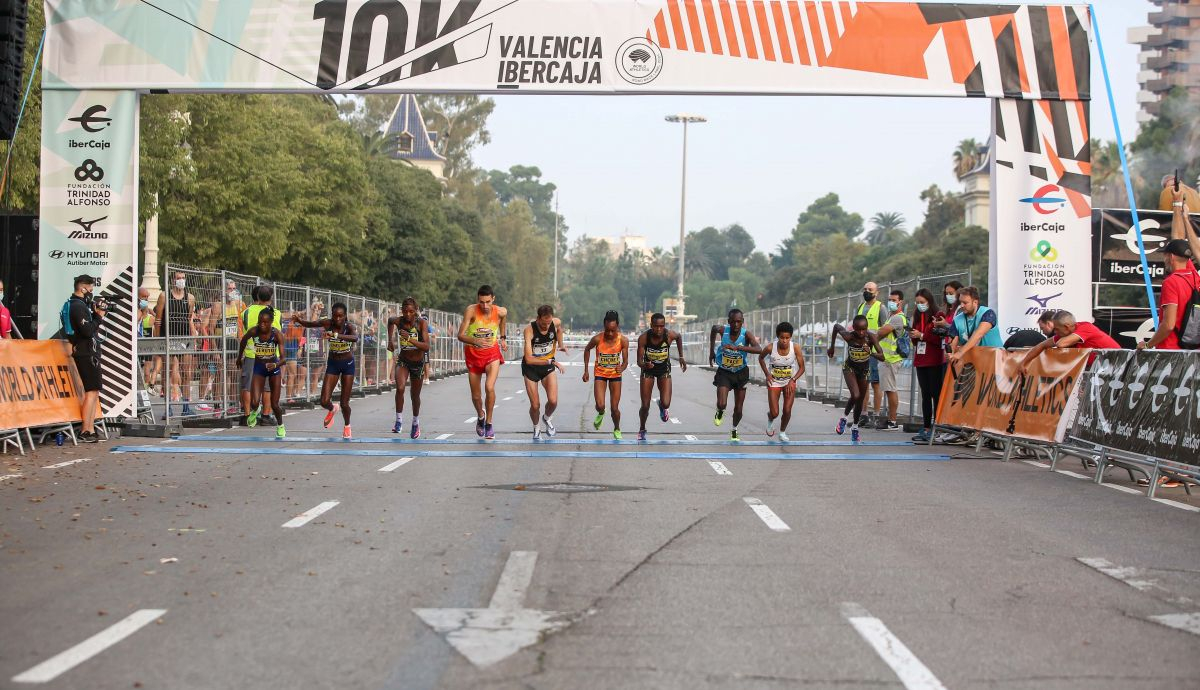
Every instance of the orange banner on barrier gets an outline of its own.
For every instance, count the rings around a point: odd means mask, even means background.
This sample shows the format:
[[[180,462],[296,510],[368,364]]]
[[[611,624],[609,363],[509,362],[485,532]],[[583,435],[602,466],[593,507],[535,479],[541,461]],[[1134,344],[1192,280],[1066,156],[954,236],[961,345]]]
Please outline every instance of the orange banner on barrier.
[[[62,340],[0,340],[0,428],[9,429],[81,421],[81,389],[69,352],[69,344]]]
[[[1091,349],[1047,350],[1030,365],[1027,374],[1022,375],[1020,365],[1026,353],[1022,351],[1010,353],[998,348],[976,347],[966,353],[961,361],[947,368],[936,418],[939,425],[948,425],[1048,442],[1060,442],[1065,435],[1066,413]]]

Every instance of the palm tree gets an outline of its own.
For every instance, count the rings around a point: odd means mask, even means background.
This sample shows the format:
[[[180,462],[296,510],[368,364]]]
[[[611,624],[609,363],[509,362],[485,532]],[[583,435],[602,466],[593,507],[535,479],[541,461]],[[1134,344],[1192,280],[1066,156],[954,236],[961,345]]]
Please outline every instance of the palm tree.
[[[956,176],[960,178],[976,166],[979,162],[979,144],[974,138],[961,140],[953,154],[954,170]]]
[[[383,157],[389,157],[396,153],[399,147],[399,143],[397,135],[387,133],[383,131],[376,131],[362,136],[362,144],[364,152],[368,158]]]
[[[1114,141],[1104,141],[1097,139],[1091,139],[1092,162],[1092,202],[1094,207],[1101,208],[1123,207],[1129,205],[1125,192],[1123,174],[1118,147]]]
[[[898,212],[878,212],[871,219],[871,229],[867,232],[865,240],[868,245],[877,246],[890,243],[900,238],[904,233],[905,220],[902,214]]]

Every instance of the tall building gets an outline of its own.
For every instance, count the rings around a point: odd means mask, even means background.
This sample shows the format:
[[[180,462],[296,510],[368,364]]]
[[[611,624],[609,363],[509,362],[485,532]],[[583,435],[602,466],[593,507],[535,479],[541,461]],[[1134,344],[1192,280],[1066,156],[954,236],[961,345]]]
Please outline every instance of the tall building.
[[[386,134],[396,136],[396,150],[390,154],[393,159],[402,160],[416,167],[430,171],[439,180],[444,180],[444,167],[447,159],[437,151],[435,145],[435,135],[428,131],[416,98],[413,94],[402,94],[385,129]]]
[[[624,234],[619,236],[605,236],[592,238],[596,241],[606,243],[610,257],[615,260],[627,251],[644,257],[649,256],[652,250],[645,236]]]
[[[1158,114],[1162,99],[1175,87],[1186,88],[1195,98],[1200,98],[1200,0],[1149,0],[1156,8],[1148,14],[1148,26],[1129,28],[1128,41],[1140,46],[1138,82],[1140,87],[1137,99],[1140,106],[1138,117],[1139,122],[1146,122]]]

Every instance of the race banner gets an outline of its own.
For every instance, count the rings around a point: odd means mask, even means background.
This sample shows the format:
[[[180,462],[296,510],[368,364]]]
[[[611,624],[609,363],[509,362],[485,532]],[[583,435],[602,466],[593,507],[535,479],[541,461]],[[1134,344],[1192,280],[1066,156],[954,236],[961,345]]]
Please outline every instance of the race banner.
[[[1036,328],[1037,317],[1046,309],[1064,309],[1072,312],[1080,322],[1092,319],[1090,174],[1089,141],[1084,133],[1089,131],[1087,103],[1035,102],[1003,99],[996,101],[994,119],[994,178],[991,202],[992,224],[990,239],[992,270],[989,277],[988,305],[996,309],[1004,336],[1026,329]]]
[[[137,93],[125,91],[48,91],[43,92],[43,123],[41,147],[40,247],[38,286],[38,338],[61,336],[60,311],[73,290],[73,278],[85,273],[97,279],[93,295],[107,299],[110,308],[99,334],[104,385],[99,398],[104,417],[133,417],[136,364],[133,297],[136,278],[139,101]]]
[[[1193,352],[1107,350],[1100,353],[1081,389],[1080,410],[1072,435],[1082,440],[1139,455],[1200,466],[1200,455],[1196,452],[1200,444],[1200,358]]]
[[[61,340],[45,341],[0,339],[0,429],[17,429],[80,421],[81,408],[80,385],[69,355],[70,346]]]
[[[1144,286],[1143,272],[1131,210],[1126,209],[1094,209],[1092,219],[1092,251],[1094,259],[1092,278],[1094,282],[1101,283]],[[1168,212],[1145,210],[1138,210],[1139,222],[1153,284],[1159,286],[1166,274],[1161,248],[1171,237],[1173,214]],[[1194,227],[1200,227],[1200,214],[1192,214],[1189,218]]]
[[[1021,375],[1020,366],[1025,352],[1009,352],[998,348],[976,347],[969,351],[958,364],[948,367],[943,386],[936,419],[939,424],[1048,442],[1058,442],[1064,438],[1069,417],[1065,414],[1091,351],[1086,349],[1048,350],[1031,363],[1027,374]]]
[[[212,91],[434,92],[871,94],[1078,100],[1089,100],[1090,20],[1086,5],[961,4],[835,0],[515,0],[174,0],[169,3],[47,0],[46,88]]]

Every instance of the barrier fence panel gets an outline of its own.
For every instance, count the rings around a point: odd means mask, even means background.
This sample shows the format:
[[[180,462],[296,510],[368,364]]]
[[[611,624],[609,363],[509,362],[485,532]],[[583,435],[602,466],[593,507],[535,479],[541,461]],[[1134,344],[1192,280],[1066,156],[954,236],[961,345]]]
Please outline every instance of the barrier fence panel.
[[[219,319],[225,308],[221,273],[168,264],[166,268],[168,287],[160,296],[161,313],[156,308],[155,333],[165,338],[166,348],[163,366],[166,402],[165,418],[216,416],[218,405],[223,404],[222,389],[226,366],[220,353]]]
[[[281,401],[286,404],[302,403],[310,398],[308,367],[302,354],[306,343],[305,329],[294,322],[293,317],[307,318],[307,307],[310,302],[309,291],[306,287],[282,283],[274,283],[273,305],[280,311],[281,329],[284,337],[283,348],[283,364]]]

